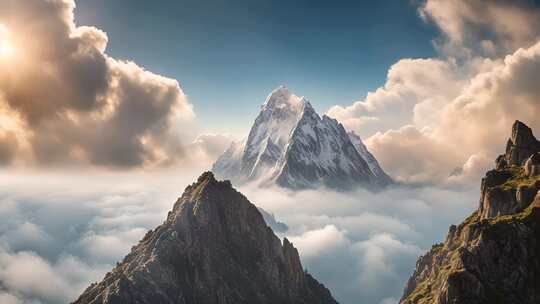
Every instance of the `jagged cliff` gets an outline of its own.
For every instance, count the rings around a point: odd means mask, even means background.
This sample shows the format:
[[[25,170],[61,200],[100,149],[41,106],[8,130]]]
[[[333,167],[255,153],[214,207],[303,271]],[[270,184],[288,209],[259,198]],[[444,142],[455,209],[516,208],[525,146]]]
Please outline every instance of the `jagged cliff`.
[[[90,285],[74,303],[97,303],[184,304],[267,303],[314,304],[336,304],[329,291],[302,268],[297,249],[286,239],[282,242],[265,223],[258,209],[252,204],[227,181],[217,181],[211,172],[206,172],[196,182],[188,187],[168,214],[166,221],[155,229],[148,232],[140,242],[131,251],[101,282]]]
[[[430,251],[418,260],[415,271],[409,280],[400,303],[405,304],[419,303],[432,304],[448,304],[452,303],[469,304],[483,303],[498,304],[526,304],[540,303],[540,192],[540,145],[529,127],[516,120],[504,155],[499,156],[496,161],[496,169],[488,172],[482,182],[479,209],[458,226],[451,226],[445,241],[441,244],[434,245]]]

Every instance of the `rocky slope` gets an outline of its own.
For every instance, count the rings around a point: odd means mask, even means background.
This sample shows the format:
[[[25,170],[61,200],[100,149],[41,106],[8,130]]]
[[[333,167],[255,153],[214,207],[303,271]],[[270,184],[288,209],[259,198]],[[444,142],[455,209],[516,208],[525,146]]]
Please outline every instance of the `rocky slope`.
[[[148,232],[140,242],[131,251],[101,282],[90,285],[74,303],[145,304],[175,303],[180,304],[271,303],[326,304],[337,303],[328,290],[303,269],[296,249],[286,238],[282,243],[265,223],[258,209],[240,193],[233,189],[229,181],[217,181],[211,172],[206,172],[196,182],[188,187],[168,214],[166,221],[155,229]]]
[[[383,171],[373,156],[366,148],[359,137],[353,134],[348,134],[339,122],[324,115],[320,117],[305,98],[296,96],[283,87],[279,87],[269,95],[253,125],[246,141],[233,144],[215,163],[212,170],[218,177],[229,179],[238,184],[254,181],[261,185],[276,184],[283,187],[296,189],[315,188],[322,186],[339,189],[350,189],[360,186],[370,189],[378,189],[391,183],[391,179]]]
[[[400,303],[405,304],[419,303],[432,304],[446,304],[455,303],[468,304],[485,303],[526,304],[540,303],[540,192],[540,161],[540,146],[529,127],[516,120],[504,155],[497,157],[496,169],[488,172],[482,181],[480,203],[477,211],[458,226],[451,226],[444,243],[433,246],[429,252],[418,260],[415,271],[409,280]]]

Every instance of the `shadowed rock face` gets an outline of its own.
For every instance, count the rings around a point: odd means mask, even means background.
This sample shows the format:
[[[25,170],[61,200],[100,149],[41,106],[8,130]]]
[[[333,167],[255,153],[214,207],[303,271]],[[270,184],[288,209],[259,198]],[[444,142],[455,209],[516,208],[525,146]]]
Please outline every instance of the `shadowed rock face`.
[[[154,230],[149,231],[124,259],[99,283],[90,285],[74,303],[139,303],[143,304],[176,303],[218,304],[233,303],[316,303],[324,304],[337,303],[326,288],[303,270],[296,248],[286,239],[282,243],[265,223],[258,209],[240,193],[233,189],[229,181],[216,181],[212,173],[206,172],[196,182],[188,187],[169,213],[165,222]]]
[[[418,260],[415,271],[409,280],[400,304],[449,304],[453,303],[468,304],[527,304],[540,303],[540,176],[531,174],[526,170],[525,161],[540,150],[531,130],[521,122],[515,122],[506,155],[497,159],[497,169],[488,172],[482,182],[480,204],[478,210],[458,226],[451,226],[445,242],[433,246],[429,252]]]
[[[531,129],[523,123],[517,120],[513,125],[511,138],[508,140],[506,150],[506,162],[510,165],[515,165],[519,166],[523,165],[526,160],[533,154],[540,151],[540,143],[535,137]]]

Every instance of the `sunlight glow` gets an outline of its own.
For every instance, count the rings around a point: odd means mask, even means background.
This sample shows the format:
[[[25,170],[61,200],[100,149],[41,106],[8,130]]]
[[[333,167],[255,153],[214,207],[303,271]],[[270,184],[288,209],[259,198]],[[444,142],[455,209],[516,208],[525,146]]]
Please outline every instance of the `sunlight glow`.
[[[0,24],[0,58],[7,58],[13,56],[15,52],[15,49],[13,45],[9,40],[9,33],[8,29],[4,25]]]
[[[13,56],[14,52],[14,47],[7,41],[1,41],[0,44],[0,57],[2,57],[4,58]]]

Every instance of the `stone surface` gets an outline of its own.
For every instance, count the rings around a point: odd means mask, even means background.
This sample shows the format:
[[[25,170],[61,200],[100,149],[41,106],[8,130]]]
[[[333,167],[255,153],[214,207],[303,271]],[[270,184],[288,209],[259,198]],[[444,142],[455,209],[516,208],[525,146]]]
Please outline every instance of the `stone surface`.
[[[191,304],[259,303],[324,304],[337,304],[328,290],[303,269],[298,252],[288,240],[281,241],[265,223],[260,211],[240,193],[235,190],[228,181],[217,181],[212,173],[206,172],[196,182],[188,187],[169,213],[164,223],[148,233],[131,251],[101,282],[90,285],[74,303],[145,304]]]
[[[536,152],[536,153],[530,156],[526,161],[524,166],[525,170],[525,174],[532,177],[532,176],[536,176],[540,175],[540,152]]]
[[[517,121],[513,128],[510,148],[502,161],[500,156],[497,160],[497,169],[488,172],[482,182],[480,204],[478,210],[458,226],[451,226],[444,243],[433,246],[431,250],[419,259],[415,270],[405,288],[400,304],[529,304],[540,303],[540,192],[540,178],[528,176],[522,166],[523,161],[532,155],[534,149],[530,149],[534,137],[527,127]]]
[[[533,134],[531,129],[523,123],[517,120],[512,127],[512,131],[511,138],[508,140],[506,150],[506,160],[509,165],[515,165],[519,166],[523,165],[526,160],[533,154],[540,151],[540,143]]]

